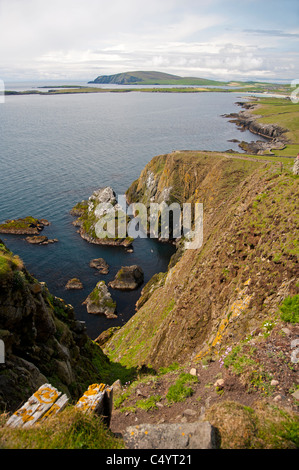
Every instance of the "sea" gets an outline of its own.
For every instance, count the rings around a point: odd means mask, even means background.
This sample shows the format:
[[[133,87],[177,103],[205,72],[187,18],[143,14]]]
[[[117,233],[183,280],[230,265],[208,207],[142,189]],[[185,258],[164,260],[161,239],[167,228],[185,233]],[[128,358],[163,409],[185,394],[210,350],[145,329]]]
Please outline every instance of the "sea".
[[[0,223],[6,220],[29,216],[49,219],[50,225],[41,232],[49,238],[58,238],[58,243],[41,246],[29,244],[22,235],[0,234],[9,249],[22,258],[28,270],[40,281],[46,282],[50,292],[74,306],[77,319],[86,323],[88,334],[93,340],[103,331],[111,327],[124,325],[135,312],[135,304],[145,283],[157,272],[166,272],[170,258],[174,252],[174,246],[148,238],[142,238],[134,240],[134,251],[130,254],[120,247],[103,247],[91,244],[82,239],[73,224],[74,218],[70,214],[71,208],[78,202],[89,197],[94,190],[110,185],[117,195],[123,195],[132,182],[138,178],[145,165],[155,156],[178,150],[242,151],[233,139],[249,141],[262,140],[248,131],[241,131],[222,115],[241,110],[235,102],[249,98],[237,92],[173,93],[147,93],[136,91],[128,93],[102,93],[49,95],[46,89],[43,95],[8,95],[0,105]],[[111,281],[121,266],[137,264],[144,270],[144,283],[139,289],[130,292],[110,291],[117,304],[117,319],[111,319],[87,313],[86,306],[82,304],[99,280]],[[91,259],[103,257],[109,265],[109,274],[101,275],[88,265]],[[20,90],[39,89],[48,83],[6,83],[6,90]],[[65,290],[68,279],[78,277],[83,284],[83,290]],[[52,87],[66,84],[51,82]],[[81,82],[76,85],[87,85]]]

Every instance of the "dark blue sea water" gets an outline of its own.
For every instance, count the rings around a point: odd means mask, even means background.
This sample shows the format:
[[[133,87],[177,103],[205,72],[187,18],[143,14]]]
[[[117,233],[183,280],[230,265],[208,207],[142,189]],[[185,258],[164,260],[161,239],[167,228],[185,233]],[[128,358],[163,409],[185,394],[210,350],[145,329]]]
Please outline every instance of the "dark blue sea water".
[[[109,282],[122,265],[138,264],[144,269],[146,283],[156,272],[166,271],[173,248],[150,239],[139,239],[134,241],[134,253],[125,253],[122,248],[94,246],[81,239],[72,223],[74,219],[68,212],[77,202],[89,197],[95,189],[108,185],[112,186],[117,194],[123,194],[153,156],[170,152],[176,149],[226,150],[232,148],[239,151],[237,144],[227,141],[231,139],[254,141],[254,136],[248,132],[243,133],[221,116],[225,113],[237,112],[239,108],[234,103],[241,97],[236,93],[211,93],[193,94],[147,93],[132,92],[128,93],[114,93],[38,96],[6,96],[5,103],[0,104],[0,222],[10,218],[17,218],[29,215],[48,219],[52,224],[41,232],[51,238],[58,238],[59,242],[52,245],[36,246],[27,243],[24,236],[0,235],[10,249],[22,258],[30,272],[40,281],[45,281],[52,293],[63,298],[74,306],[77,318],[86,321],[88,333],[93,338],[108,327],[122,325],[134,314],[136,301],[141,291],[125,292],[111,291],[118,307],[118,319],[110,320],[88,314],[82,303],[98,281],[102,278]],[[104,257],[110,266],[110,273],[102,277],[89,267],[90,259]],[[67,291],[64,286],[71,277],[79,277],[85,286],[83,291]]]

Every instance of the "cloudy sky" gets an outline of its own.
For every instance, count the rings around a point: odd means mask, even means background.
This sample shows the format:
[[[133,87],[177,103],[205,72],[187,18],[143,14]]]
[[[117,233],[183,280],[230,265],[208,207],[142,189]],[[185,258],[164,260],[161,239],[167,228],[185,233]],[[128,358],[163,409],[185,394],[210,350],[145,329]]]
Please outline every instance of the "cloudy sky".
[[[228,80],[232,79],[287,80],[299,79],[299,0],[145,0],[0,0],[0,79],[8,81],[23,80],[48,80],[52,79],[71,80],[91,80],[99,75],[138,70],[153,70],[181,75]]]

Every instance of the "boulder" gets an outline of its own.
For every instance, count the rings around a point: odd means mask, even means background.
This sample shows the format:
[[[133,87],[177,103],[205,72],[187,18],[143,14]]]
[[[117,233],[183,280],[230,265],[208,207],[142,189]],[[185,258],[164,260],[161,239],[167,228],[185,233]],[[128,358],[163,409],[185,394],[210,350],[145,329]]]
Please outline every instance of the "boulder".
[[[143,283],[144,279],[144,274],[141,268],[137,265],[130,266],[126,266],[121,268],[116,275],[113,281],[109,282],[109,286],[114,289],[125,290],[132,290],[136,289]]]
[[[91,314],[102,315],[106,316],[108,318],[117,318],[117,315],[115,313],[116,307],[116,303],[112,299],[111,295],[106,285],[105,281],[99,281],[96,286],[83,303],[86,304],[87,312]]]
[[[109,272],[109,267],[105,260],[102,258],[97,258],[99,259],[94,259],[90,261],[89,266],[96,269],[102,274],[108,274]]]
[[[216,429],[208,422],[199,421],[192,423],[168,424],[167,423],[159,424],[143,424],[136,426],[127,427],[123,436],[127,448],[132,449],[213,449],[217,448]]]
[[[69,280],[66,285],[65,288],[69,290],[73,289],[76,290],[83,289],[83,285],[81,281],[77,278],[73,278]]]

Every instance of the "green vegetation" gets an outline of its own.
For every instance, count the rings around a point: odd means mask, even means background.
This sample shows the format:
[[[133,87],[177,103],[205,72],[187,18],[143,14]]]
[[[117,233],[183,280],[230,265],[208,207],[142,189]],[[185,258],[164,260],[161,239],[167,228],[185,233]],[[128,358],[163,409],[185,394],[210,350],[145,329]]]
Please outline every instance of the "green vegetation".
[[[104,425],[101,419],[94,414],[84,413],[76,409],[72,406],[68,406],[66,409],[55,417],[48,418],[46,422],[34,427],[30,429],[15,429],[5,427],[5,423],[4,416],[0,416],[0,449],[119,449],[124,448],[124,444],[122,440],[114,436]]]
[[[18,257],[20,256],[15,255],[8,250],[5,245],[0,242],[0,281],[3,280],[10,278],[19,271],[23,269],[24,266],[22,260]]]
[[[25,231],[31,228],[36,228],[39,224],[39,220],[30,216],[27,217],[18,219],[10,220],[9,220],[2,224],[0,224],[0,233],[3,229],[3,231],[16,230]]]
[[[88,83],[109,84],[132,85],[136,84],[149,85],[214,85],[222,85],[226,84],[223,82],[206,79],[191,77],[182,77],[175,75],[164,73],[152,71],[135,71],[131,72],[120,73],[113,75],[106,75],[97,77],[94,81]]]
[[[161,401],[162,397],[159,395],[155,395],[146,399],[142,399],[140,400],[136,403],[136,407],[146,411],[148,411],[152,409],[156,409],[158,408],[156,404],[156,403]]]
[[[293,295],[295,296],[290,296],[285,299],[279,307],[279,308],[281,312],[281,319],[286,322],[295,323],[299,323],[299,295]]]
[[[168,391],[166,397],[169,403],[174,403],[184,401],[185,399],[193,394],[193,390],[190,385],[199,381],[197,377],[187,373],[182,373],[174,384],[170,386]]]

